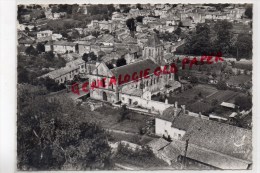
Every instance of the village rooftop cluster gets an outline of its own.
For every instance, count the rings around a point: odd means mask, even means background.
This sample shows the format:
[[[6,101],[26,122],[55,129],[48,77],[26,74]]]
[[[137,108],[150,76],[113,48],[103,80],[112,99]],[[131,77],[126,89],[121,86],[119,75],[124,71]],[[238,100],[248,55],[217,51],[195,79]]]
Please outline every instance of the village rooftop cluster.
[[[53,169],[72,170],[107,169],[134,170],[159,169],[166,168],[171,170],[182,169],[252,169],[252,15],[252,4],[54,4],[38,4],[24,5],[20,4],[18,8],[17,24],[18,34],[18,116],[18,167],[22,170]]]

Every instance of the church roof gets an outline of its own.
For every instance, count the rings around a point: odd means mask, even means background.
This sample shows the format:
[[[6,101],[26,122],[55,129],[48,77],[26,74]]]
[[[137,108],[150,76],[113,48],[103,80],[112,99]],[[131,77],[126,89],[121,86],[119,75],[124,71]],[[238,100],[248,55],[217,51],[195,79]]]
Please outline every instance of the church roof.
[[[154,34],[152,34],[148,39],[148,40],[146,44],[147,47],[156,47],[162,45],[162,44],[158,37]]]
[[[149,68],[149,74],[152,74],[154,70],[158,67],[158,64],[154,63],[151,59],[146,59],[144,60],[143,60],[126,65],[115,68],[110,71],[115,75],[116,79],[117,77],[118,79],[119,75],[125,76],[127,74],[131,76],[134,72],[140,73],[138,72],[143,71]]]

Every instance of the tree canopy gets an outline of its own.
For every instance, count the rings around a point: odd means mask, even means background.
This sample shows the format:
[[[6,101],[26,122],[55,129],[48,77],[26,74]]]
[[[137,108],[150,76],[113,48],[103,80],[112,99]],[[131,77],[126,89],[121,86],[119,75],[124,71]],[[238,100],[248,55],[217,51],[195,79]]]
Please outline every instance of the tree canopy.
[[[70,99],[62,97],[58,97],[48,100],[45,96],[47,92],[45,88],[29,85],[18,85],[18,96],[17,135],[17,148],[18,160],[17,165],[19,170],[71,170],[108,169],[113,166],[111,158],[111,150],[106,139],[108,135],[100,126],[94,123],[83,121],[85,112],[82,108],[78,106]]]

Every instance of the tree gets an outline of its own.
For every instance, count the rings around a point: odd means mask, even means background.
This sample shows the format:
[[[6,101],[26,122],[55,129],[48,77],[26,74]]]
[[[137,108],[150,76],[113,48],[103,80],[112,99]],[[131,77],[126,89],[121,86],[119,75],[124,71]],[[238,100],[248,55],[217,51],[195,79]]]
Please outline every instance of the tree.
[[[194,84],[198,83],[198,78],[195,76],[191,76],[190,81],[190,82]]]
[[[136,21],[142,23],[143,21],[144,16],[137,16],[136,19]]]
[[[119,58],[118,60],[117,58],[116,65],[118,67],[125,65],[126,65],[126,60],[123,58]]]
[[[252,108],[252,98],[249,96],[239,96],[235,98],[235,105],[239,106],[239,109],[242,110],[248,110]]]
[[[44,57],[47,61],[51,61],[50,62],[54,60],[55,56],[53,52],[52,51],[48,51],[50,52],[46,52],[44,55]]]
[[[126,105],[122,105],[121,110],[120,108],[120,113],[121,117],[120,117],[119,121],[122,121],[129,118],[128,116],[129,112],[127,109]]]
[[[211,49],[210,34],[210,29],[208,25],[208,24],[204,23],[206,24],[198,24],[196,27],[196,31],[192,34],[190,38],[186,39],[188,40],[186,44],[184,49],[185,53],[189,54],[200,55],[206,54],[206,55],[210,54],[212,50]]]
[[[28,27],[25,27],[25,31],[28,33],[30,31]]]
[[[125,4],[120,4],[119,6],[121,11],[124,13],[128,13],[130,10],[130,9],[129,5]]]
[[[85,111],[87,111],[79,107],[71,100],[65,97],[57,97],[51,101],[47,99],[46,94],[48,93],[45,88],[28,85],[18,85],[18,96],[17,135],[17,165],[19,170],[49,170],[72,169],[76,170],[97,169],[107,169],[111,168],[113,163],[111,159],[112,153],[106,139],[109,135],[97,124],[84,121],[83,122]]]
[[[88,59],[89,57],[87,53],[84,53],[82,57],[82,59],[86,62],[87,62],[90,60]]]
[[[110,63],[108,63],[107,66],[109,69],[113,69],[115,67]]]
[[[248,6],[247,7],[245,13],[245,14],[248,18],[252,19],[252,6],[250,5]]]
[[[137,4],[136,7],[137,8],[140,10],[144,9],[143,8],[142,9],[141,4]]]
[[[90,52],[88,55],[91,60],[96,61],[97,60],[97,56],[93,53],[95,52]]]
[[[231,39],[232,37],[231,30],[233,27],[232,23],[227,21],[228,20],[220,20],[222,21],[217,21],[214,26],[214,29],[216,33],[217,37],[216,41],[214,42],[214,46],[216,50],[214,51],[218,52],[221,52],[223,54],[228,54],[230,52],[231,44]]]
[[[17,73],[18,71],[18,83],[30,83],[29,74],[29,73],[22,65],[21,67],[18,63]]]
[[[126,24],[130,31],[136,31],[135,20],[133,18],[129,18],[131,19],[126,20]]]
[[[37,51],[40,53],[45,52],[45,47],[42,43],[38,43],[36,47]]]
[[[177,35],[180,36],[181,34],[181,28],[179,27],[173,32]]]
[[[35,48],[31,45],[32,46],[27,47],[25,51],[26,54],[30,55],[34,55],[34,56],[38,54]]]
[[[216,85],[217,89],[222,90],[226,90],[227,88],[226,82],[222,81],[219,81]]]
[[[54,80],[48,77],[44,78],[41,78],[37,80],[36,80],[34,84],[42,86],[45,86],[47,90],[51,92],[55,92],[60,90],[65,89],[65,88],[64,84],[60,84],[58,83]]]
[[[218,104],[218,100],[217,99],[213,99],[211,102],[211,106],[216,106]]]
[[[233,55],[239,59],[243,58],[250,59],[252,58],[252,35],[244,34],[239,34],[237,38],[237,40],[235,44],[235,48],[232,49],[236,49],[233,51]]]

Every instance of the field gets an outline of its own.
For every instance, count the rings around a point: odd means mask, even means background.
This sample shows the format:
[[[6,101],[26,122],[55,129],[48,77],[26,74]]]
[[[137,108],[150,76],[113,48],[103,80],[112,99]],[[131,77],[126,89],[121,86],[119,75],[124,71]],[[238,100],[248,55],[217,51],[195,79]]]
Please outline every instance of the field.
[[[210,104],[215,98],[217,101],[218,99],[219,103],[227,101],[235,97],[238,93],[234,91],[228,90],[224,90],[226,91],[219,91],[212,95],[208,97],[204,100],[205,102]]]
[[[84,107],[86,107],[88,113],[86,115],[86,120],[91,121],[98,123],[103,127],[107,129],[115,130],[130,133],[138,134],[140,128],[145,127],[147,121],[153,119],[152,117],[138,113],[130,111],[127,115],[129,118],[120,121],[121,116],[120,113],[120,108],[116,108],[107,104],[105,104],[105,105],[99,108],[94,111],[93,112],[89,110],[88,106],[84,105]]]
[[[233,85],[237,85],[245,83],[250,81],[251,79],[252,81],[252,77],[248,75],[239,75],[237,76],[231,76],[229,80],[228,79],[227,83]]]

